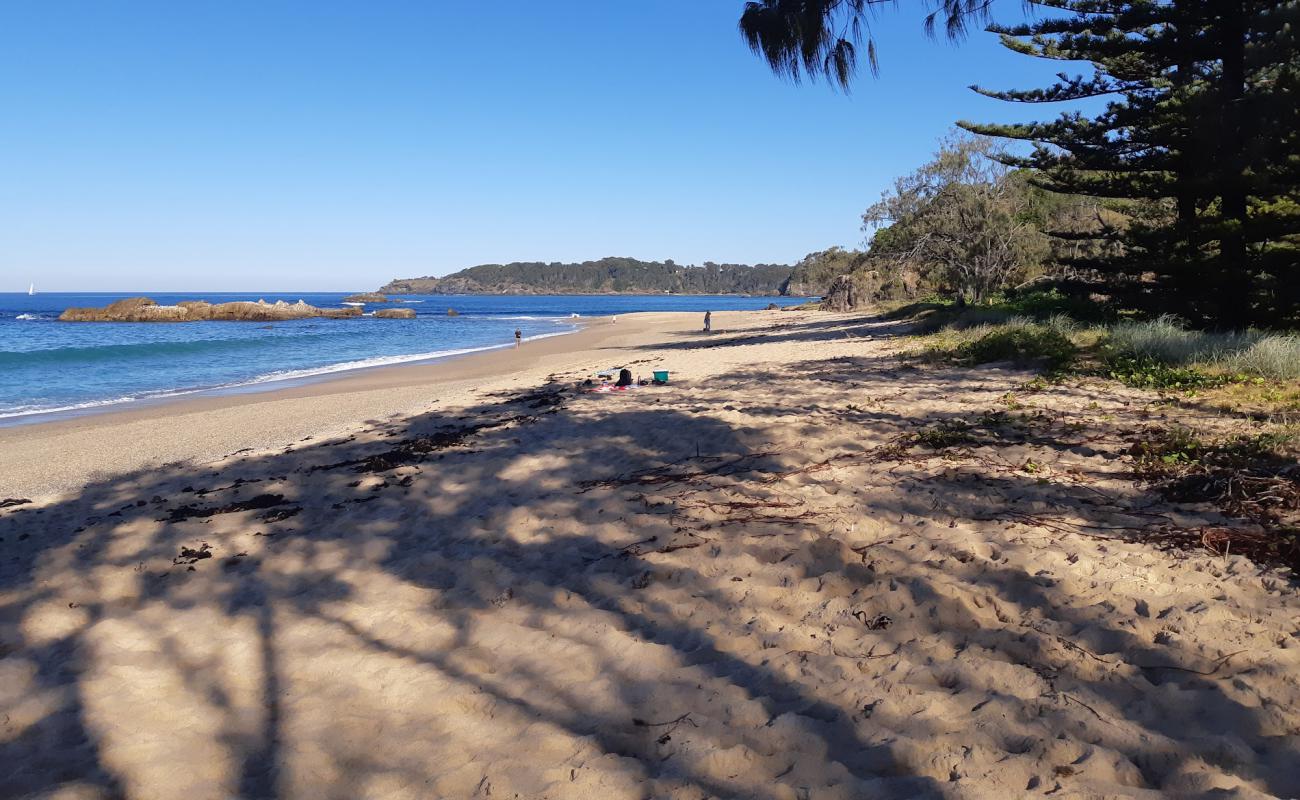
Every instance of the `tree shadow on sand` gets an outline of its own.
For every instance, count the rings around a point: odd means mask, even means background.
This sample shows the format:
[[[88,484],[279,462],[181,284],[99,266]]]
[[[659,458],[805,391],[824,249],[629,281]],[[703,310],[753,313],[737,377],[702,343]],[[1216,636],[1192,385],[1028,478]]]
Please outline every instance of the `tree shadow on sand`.
[[[899,410],[845,411],[864,437],[852,447],[862,463],[815,469],[827,453],[779,439],[766,426],[785,424],[755,405],[741,425],[709,413],[735,397],[731,384],[756,379],[772,394],[792,398],[846,366],[812,362],[781,374],[718,376],[718,391],[600,398],[553,385],[449,415],[431,414],[339,441],[304,444],[283,453],[116,477],[54,504],[10,509],[0,515],[0,712],[2,716],[0,795],[323,797],[921,797],[959,794],[964,781],[1024,782],[1015,789],[1102,786],[1155,790],[1195,784],[1203,765],[1276,794],[1300,791],[1291,770],[1295,718],[1257,689],[1230,686],[1205,652],[1142,639],[1061,564],[1056,577],[1030,572],[998,549],[1030,548],[1028,541],[988,544],[974,527],[966,547],[949,535],[1010,501],[1037,508],[1065,490],[1015,472],[983,477],[981,485],[865,457],[915,420]],[[1240,682],[1243,662],[1266,672],[1266,657],[1252,653],[1230,663]],[[1112,508],[1078,508],[1097,522],[1114,520]],[[914,469],[903,490],[881,476]],[[878,396],[874,385],[836,389]]]
[[[709,333],[691,331],[679,333],[680,341],[648,344],[641,349],[659,351],[702,350],[787,342],[805,342],[810,343],[851,339],[881,339],[907,335],[915,326],[911,321],[888,319],[879,316],[837,315],[828,319],[821,318],[781,321],[761,331],[735,331],[716,329]]]

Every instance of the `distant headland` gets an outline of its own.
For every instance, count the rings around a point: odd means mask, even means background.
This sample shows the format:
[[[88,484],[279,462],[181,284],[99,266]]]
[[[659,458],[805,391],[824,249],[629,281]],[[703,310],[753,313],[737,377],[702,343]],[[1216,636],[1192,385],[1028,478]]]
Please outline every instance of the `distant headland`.
[[[394,279],[376,291],[386,295],[417,294],[697,294],[782,295],[796,293],[790,291],[793,268],[787,265],[767,264],[750,265],[705,263],[699,266],[677,264],[671,260],[657,262],[609,256],[600,260],[577,263],[514,262],[507,264],[487,264],[471,267],[440,278],[434,277]]]

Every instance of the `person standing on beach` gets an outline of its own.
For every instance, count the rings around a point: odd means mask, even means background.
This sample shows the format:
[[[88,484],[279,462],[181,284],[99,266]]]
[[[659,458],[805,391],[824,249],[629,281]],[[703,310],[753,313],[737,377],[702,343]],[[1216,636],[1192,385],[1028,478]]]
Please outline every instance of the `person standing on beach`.
[[[516,347],[520,347],[522,339],[521,329],[516,329],[514,333]]]
[[[704,318],[704,323],[703,332],[711,332],[711,311],[706,311]]]

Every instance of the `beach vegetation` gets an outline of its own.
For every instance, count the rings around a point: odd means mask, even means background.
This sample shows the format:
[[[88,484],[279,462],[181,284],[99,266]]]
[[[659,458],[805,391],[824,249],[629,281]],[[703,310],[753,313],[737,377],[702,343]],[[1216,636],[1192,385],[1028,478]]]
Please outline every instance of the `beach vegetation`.
[[[1151,358],[1137,358],[1129,355],[1110,353],[1103,359],[1100,374],[1132,388],[1166,391],[1195,392],[1224,385],[1230,380],[1228,376],[1210,373],[1196,367],[1171,365]]]
[[[934,158],[913,172],[896,180],[894,186],[864,212],[863,224],[870,237],[870,253],[893,273],[914,272],[927,285],[940,287],[962,304],[983,302],[1008,285],[1027,277],[1047,253],[1047,240],[1039,226],[1041,212],[1036,206],[1041,194],[1028,184],[1026,173],[1011,170],[992,157],[996,146],[991,138],[955,134],[942,142]]]
[[[1197,328],[1244,331],[1253,326],[1300,327],[1300,176],[1294,166],[1300,147],[1300,106],[1293,99],[1300,82],[1292,4],[1286,1],[1152,2],[1032,1],[1025,6],[1050,5],[1051,15],[1022,14],[1023,23],[987,26],[1010,51],[1027,57],[1089,64],[1086,74],[1062,74],[1050,85],[1025,89],[971,88],[982,95],[1020,105],[1105,99],[1088,109],[1071,108],[1053,119],[1013,124],[957,123],[976,137],[946,141],[934,160],[899,181],[866,215],[868,246],[845,266],[860,280],[858,296],[874,300],[872,286],[898,286],[893,275],[908,275],[910,301],[934,289],[965,303],[983,302],[1002,289],[1042,274],[1070,296],[1104,303],[1141,319],[1175,312]],[[824,78],[847,89],[858,67],[860,47],[873,72],[877,64],[871,24],[877,0],[761,0],[747,4],[739,24],[744,41],[778,74],[791,79]],[[937,0],[927,4],[927,25],[956,37],[989,20],[992,4],[967,0]],[[1294,344],[1275,340],[1234,357],[1250,374],[1278,374],[1278,362],[1289,362]],[[881,291],[879,299],[903,299]]]
[[[970,325],[950,324],[937,331],[917,338],[923,348],[910,354],[926,360],[971,365],[1004,362],[1025,366],[1034,365],[1044,367],[1050,374],[1062,370],[1073,362],[1081,349],[1074,339],[1078,328],[1067,318],[1055,316],[1043,321],[1022,317],[1015,317],[999,322]]]
[[[1099,286],[1120,304],[1152,314],[1173,310],[1198,325],[1241,330],[1252,324],[1293,324],[1300,320],[1300,213],[1295,170],[1297,109],[1291,95],[1300,79],[1289,4],[1282,0],[1218,3],[1095,3],[1085,0],[1050,3],[1059,13],[1020,24],[990,28],[1012,52],[1035,58],[1089,62],[1091,75],[1064,75],[1047,87],[1019,90],[974,89],[985,96],[1019,104],[1108,98],[1104,106],[1089,115],[1073,109],[1047,121],[1001,125],[958,123],[973,132],[1031,144],[1031,152],[999,156],[1008,167],[1032,170],[1036,184],[1060,194],[1101,198],[1121,219],[1100,226],[1087,237],[1102,249],[1061,263],[1077,278],[1070,282],[1080,291]]]
[[[1124,322],[1110,328],[1110,343],[1117,351],[1134,359],[1179,367],[1198,365],[1246,376],[1281,379],[1300,379],[1300,333],[1273,333],[1257,330],[1215,332],[1189,329],[1179,318],[1165,315],[1153,320]]]
[[[930,360],[969,364],[1009,361],[1021,364],[1039,363],[1048,367],[1044,382],[1068,369],[1112,379],[1132,388],[1197,394],[1231,385],[1255,387],[1250,399],[1277,407],[1300,408],[1300,334],[1254,330],[1217,332],[1191,329],[1174,317],[1164,316],[1147,320],[1122,319],[1107,323],[1097,321],[1117,316],[1101,306],[1087,307],[1085,321],[1057,310],[1070,309],[1076,300],[1054,292],[1037,292],[1017,297],[999,297],[986,304],[963,307],[954,302],[931,301],[897,307],[891,315],[914,314],[917,349],[908,352]]]
[[[972,425],[962,420],[957,419],[943,421],[935,425],[924,428],[911,436],[911,443],[936,451],[944,450],[951,447],[973,443],[975,438],[971,435]]]

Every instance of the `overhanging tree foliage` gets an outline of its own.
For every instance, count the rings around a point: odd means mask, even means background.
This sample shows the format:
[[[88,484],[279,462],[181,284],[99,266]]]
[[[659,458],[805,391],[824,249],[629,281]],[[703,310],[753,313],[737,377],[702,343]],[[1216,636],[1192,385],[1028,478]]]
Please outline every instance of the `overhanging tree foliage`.
[[[882,225],[873,241],[872,251],[932,267],[962,302],[981,302],[1023,274],[1031,253],[1042,238],[1031,217],[1032,194],[1024,190],[1016,174],[990,157],[991,144],[987,138],[965,138],[946,141],[935,160],[897,182],[896,187],[864,213],[864,224],[869,230]]]
[[[913,272],[924,285],[949,291],[965,302],[981,302],[1002,289],[1039,274],[1051,254],[1047,228],[1078,228],[1083,205],[1076,199],[1050,193],[1032,185],[1027,172],[1002,165],[995,143],[987,137],[960,135],[945,138],[934,158],[915,171],[896,180],[895,185],[863,214],[864,230],[872,235],[868,263],[881,273]]]
[[[933,157],[914,171],[901,177],[863,214],[863,228],[869,240],[869,249],[849,251],[836,247],[810,254],[796,264],[788,286],[793,293],[825,294],[838,277],[851,277],[857,297],[865,302],[916,298],[930,292],[949,293],[966,302],[979,302],[1004,289],[1040,276],[1056,254],[1046,230],[1084,231],[1096,229],[1105,215],[1090,199],[1052,193],[1032,185],[1028,171],[1009,168],[995,159],[997,144],[991,139],[959,132],[944,139]],[[1086,251],[1082,242],[1069,242],[1070,256],[1082,256]]]
[[[870,20],[881,7],[904,5],[923,7],[927,12],[924,25],[932,33],[941,25],[950,37],[957,38],[966,32],[971,24],[987,21],[992,0],[835,0],[752,0],[746,3],[738,27],[753,52],[763,57],[774,72],[798,82],[805,76],[826,78],[847,91],[857,70],[859,50],[865,42],[867,62],[873,73],[878,66],[874,39],[870,35]]]

